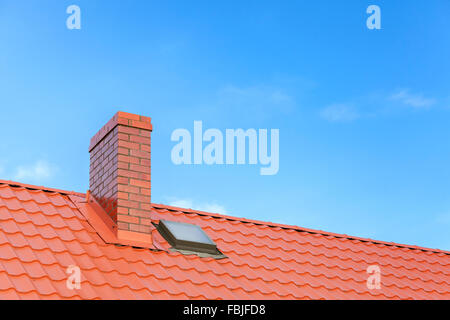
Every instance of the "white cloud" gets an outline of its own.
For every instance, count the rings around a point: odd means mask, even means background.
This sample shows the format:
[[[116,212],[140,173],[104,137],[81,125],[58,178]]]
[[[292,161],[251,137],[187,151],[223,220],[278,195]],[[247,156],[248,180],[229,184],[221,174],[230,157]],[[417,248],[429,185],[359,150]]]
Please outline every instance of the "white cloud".
[[[321,117],[331,122],[351,122],[361,117],[357,110],[353,107],[349,105],[345,104],[333,104],[324,108],[320,113]]]
[[[424,108],[428,108],[435,104],[437,100],[430,98],[426,98],[421,94],[414,94],[410,93],[408,89],[404,89],[399,91],[392,95],[391,95],[390,99],[393,100],[398,101],[405,105],[418,109]]]
[[[21,166],[17,167],[15,175],[14,174],[13,179],[17,181],[25,180],[34,182],[38,182],[49,179],[51,177],[52,177],[57,168],[50,165],[45,161],[41,160],[31,165]]]
[[[176,199],[169,202],[170,207],[171,206],[189,209],[191,209],[208,212],[214,213],[225,214],[227,213],[226,209],[222,206],[218,204],[214,203],[197,203],[191,200],[185,199]]]

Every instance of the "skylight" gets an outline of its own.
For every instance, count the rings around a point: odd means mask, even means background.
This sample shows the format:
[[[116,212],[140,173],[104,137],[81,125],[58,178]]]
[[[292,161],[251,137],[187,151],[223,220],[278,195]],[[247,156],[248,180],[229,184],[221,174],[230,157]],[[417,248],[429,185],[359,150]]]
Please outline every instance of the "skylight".
[[[158,230],[161,234],[175,249],[192,251],[213,254],[220,254],[216,245],[202,229],[202,228],[196,225],[184,223],[165,220],[161,220],[158,226]]]

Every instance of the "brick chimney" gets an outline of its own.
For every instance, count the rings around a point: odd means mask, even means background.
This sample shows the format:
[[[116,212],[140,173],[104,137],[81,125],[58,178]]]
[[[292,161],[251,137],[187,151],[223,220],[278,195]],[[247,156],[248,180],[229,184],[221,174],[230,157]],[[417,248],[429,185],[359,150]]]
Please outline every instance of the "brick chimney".
[[[144,237],[150,234],[151,170],[151,135],[152,129],[151,118],[119,111],[91,140],[89,149],[90,155],[90,195],[94,197],[116,224],[118,237],[126,238],[131,234],[139,233]]]

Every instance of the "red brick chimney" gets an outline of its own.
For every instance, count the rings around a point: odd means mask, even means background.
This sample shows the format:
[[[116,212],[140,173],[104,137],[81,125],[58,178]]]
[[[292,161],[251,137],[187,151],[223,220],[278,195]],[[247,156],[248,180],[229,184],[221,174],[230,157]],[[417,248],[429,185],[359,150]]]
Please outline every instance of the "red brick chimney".
[[[117,225],[117,234],[119,238],[127,238],[131,234],[140,233],[144,238],[146,234],[150,235],[151,172],[151,135],[152,129],[151,118],[119,111],[91,140],[89,149],[90,155],[90,193],[104,209]]]

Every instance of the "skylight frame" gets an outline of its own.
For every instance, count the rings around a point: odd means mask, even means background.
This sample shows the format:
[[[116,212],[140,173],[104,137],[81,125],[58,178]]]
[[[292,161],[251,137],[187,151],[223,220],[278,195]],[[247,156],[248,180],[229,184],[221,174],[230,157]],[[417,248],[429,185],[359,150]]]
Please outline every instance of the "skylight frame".
[[[160,233],[174,249],[181,250],[185,250],[200,253],[205,253],[215,255],[221,255],[220,251],[217,248],[216,244],[199,225],[192,224],[172,221],[161,219],[157,225],[157,229]],[[188,225],[202,232],[207,239],[209,239],[210,243],[200,242],[191,241],[177,238],[175,234],[170,230],[170,224]]]

